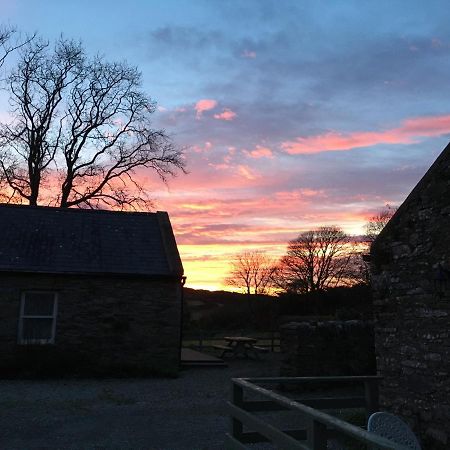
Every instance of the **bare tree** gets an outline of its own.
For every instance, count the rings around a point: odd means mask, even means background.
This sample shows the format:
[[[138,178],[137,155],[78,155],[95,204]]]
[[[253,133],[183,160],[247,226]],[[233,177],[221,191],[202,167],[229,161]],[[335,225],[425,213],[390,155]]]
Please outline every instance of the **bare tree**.
[[[6,184],[9,201],[28,202],[31,206],[43,203],[67,207],[75,206],[95,208],[101,206],[120,207],[147,207],[151,203],[143,185],[139,180],[139,170],[150,169],[165,181],[179,170],[184,171],[182,152],[175,147],[164,131],[151,128],[151,117],[155,110],[155,103],[141,90],[141,75],[137,69],[124,63],[110,63],[99,57],[88,59],[80,43],[61,38],[53,46],[41,39],[34,39],[21,49],[19,61],[7,80],[13,119],[11,123],[0,125],[0,176]]]
[[[231,269],[227,279],[228,284],[244,290],[247,295],[255,295],[267,293],[272,283],[272,276],[275,270],[275,262],[264,253],[260,251],[246,251],[236,255],[235,259],[231,264]]]
[[[16,48],[14,45],[10,45],[11,38],[15,32],[15,29],[10,27],[0,27],[0,68],[5,61],[6,57]]]
[[[18,35],[16,28],[9,26],[0,26],[0,68],[2,67],[6,59],[11,53],[32,41],[35,35],[34,34],[25,38],[21,39]]]
[[[357,283],[362,284],[370,285],[370,267],[369,258],[370,248],[373,242],[395,213],[397,209],[396,207],[391,207],[388,203],[385,208],[381,210],[375,215],[369,218],[369,219],[365,226],[365,234],[363,237],[364,240],[361,245],[359,251],[355,253],[354,267],[355,279]]]
[[[352,263],[353,253],[351,249],[351,238],[337,226],[329,226],[319,228],[301,233],[297,238],[289,242],[286,256],[281,259],[276,276],[277,283],[284,291],[300,294],[324,290],[344,284],[352,284]]]
[[[395,213],[397,209],[396,207],[391,207],[388,203],[385,208],[379,211],[376,215],[371,217],[368,221],[365,226],[365,236],[367,241],[371,244],[386,225]]]

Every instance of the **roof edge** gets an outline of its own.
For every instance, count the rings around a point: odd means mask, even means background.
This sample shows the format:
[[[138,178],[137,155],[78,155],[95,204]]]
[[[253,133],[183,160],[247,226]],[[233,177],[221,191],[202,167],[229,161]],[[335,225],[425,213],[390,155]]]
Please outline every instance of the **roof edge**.
[[[444,161],[449,160],[450,162],[450,141],[429,168],[409,194],[399,207],[392,217],[374,241],[371,247],[371,253],[376,252],[378,245],[380,245],[386,235],[388,235],[400,219],[399,218],[409,206],[419,195],[424,185],[430,180],[431,180],[435,173],[443,163]]]
[[[184,273],[182,262],[179,254],[177,245],[176,241],[171,224],[168,213],[164,211],[156,211],[157,218],[166,255],[169,268],[172,273],[177,276],[182,277]]]
[[[55,212],[60,211],[66,213],[78,213],[83,212],[84,214],[88,213],[95,214],[116,214],[139,215],[155,215],[159,212],[143,211],[129,211],[119,210],[97,209],[88,208],[68,207],[70,208],[63,207],[40,205],[30,205],[22,204],[4,203],[0,202],[0,207],[3,208],[27,209],[28,210],[32,209],[35,210],[50,210]]]
[[[179,276],[176,274],[150,274],[142,273],[120,272],[100,272],[78,271],[58,271],[32,270],[4,269],[0,269],[0,277],[5,274],[12,275],[19,275],[24,274],[40,276],[41,275],[64,276],[76,276],[89,277],[93,276],[98,277],[114,277],[135,278],[153,280],[172,280],[174,279],[179,280]]]

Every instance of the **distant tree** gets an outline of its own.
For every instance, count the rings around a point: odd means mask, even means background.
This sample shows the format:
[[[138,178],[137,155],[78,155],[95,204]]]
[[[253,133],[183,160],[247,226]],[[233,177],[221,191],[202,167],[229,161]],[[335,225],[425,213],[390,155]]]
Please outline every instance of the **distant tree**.
[[[124,208],[148,207],[151,202],[138,175],[142,169],[150,169],[165,181],[179,170],[185,171],[182,152],[175,148],[165,131],[151,128],[151,117],[155,110],[155,103],[141,90],[141,72],[125,63],[110,63],[99,56],[89,59],[80,43],[61,38],[53,45],[41,39],[33,38],[20,49],[18,61],[7,79],[12,121],[0,125],[0,183],[3,179],[3,193],[7,201],[35,205],[43,203],[63,207],[95,207],[105,206]]]
[[[368,255],[370,252],[370,247],[376,238],[398,209],[387,204],[386,206],[368,220],[365,226],[364,244],[356,254],[355,263],[355,280],[360,284],[370,285],[370,265]]]
[[[369,218],[369,219],[365,226],[365,237],[367,241],[371,244],[386,225],[395,213],[397,209],[396,207],[392,207],[388,203],[385,208],[381,210],[375,215]]]
[[[323,291],[336,286],[353,283],[353,255],[351,238],[337,226],[327,226],[303,232],[295,239],[289,242],[286,255],[281,259],[276,276],[278,286],[286,292],[300,294],[317,291]]]
[[[245,251],[236,255],[234,260],[231,264],[231,269],[226,281],[228,284],[243,290],[246,294],[251,295],[266,294],[271,286],[273,280],[272,276],[275,270],[275,261],[267,256],[266,254],[260,251]]]

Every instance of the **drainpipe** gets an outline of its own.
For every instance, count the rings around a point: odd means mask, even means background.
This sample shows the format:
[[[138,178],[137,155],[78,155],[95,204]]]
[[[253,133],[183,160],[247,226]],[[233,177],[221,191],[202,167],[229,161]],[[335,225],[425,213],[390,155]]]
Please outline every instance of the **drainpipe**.
[[[184,313],[183,315],[184,309],[184,289],[183,289],[186,282],[186,276],[182,276],[180,280],[181,290],[180,301],[181,299],[181,305],[180,326],[180,334],[179,355],[179,370],[181,370],[181,354],[182,350],[183,332],[183,319]]]

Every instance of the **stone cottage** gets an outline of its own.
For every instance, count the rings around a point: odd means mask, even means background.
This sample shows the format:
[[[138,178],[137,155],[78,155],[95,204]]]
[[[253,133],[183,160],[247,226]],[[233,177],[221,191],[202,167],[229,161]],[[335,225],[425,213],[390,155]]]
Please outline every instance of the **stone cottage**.
[[[384,378],[380,387],[380,399],[383,408],[401,416],[410,423],[424,443],[424,448],[435,449],[450,449],[450,219],[450,143],[400,207],[374,243],[371,254],[372,278],[374,292],[375,332],[378,371]]]
[[[148,213],[122,212],[9,205],[1,204],[0,209],[0,376],[31,375],[124,375],[159,374],[176,375],[179,369],[183,269],[168,216],[166,212]]]

